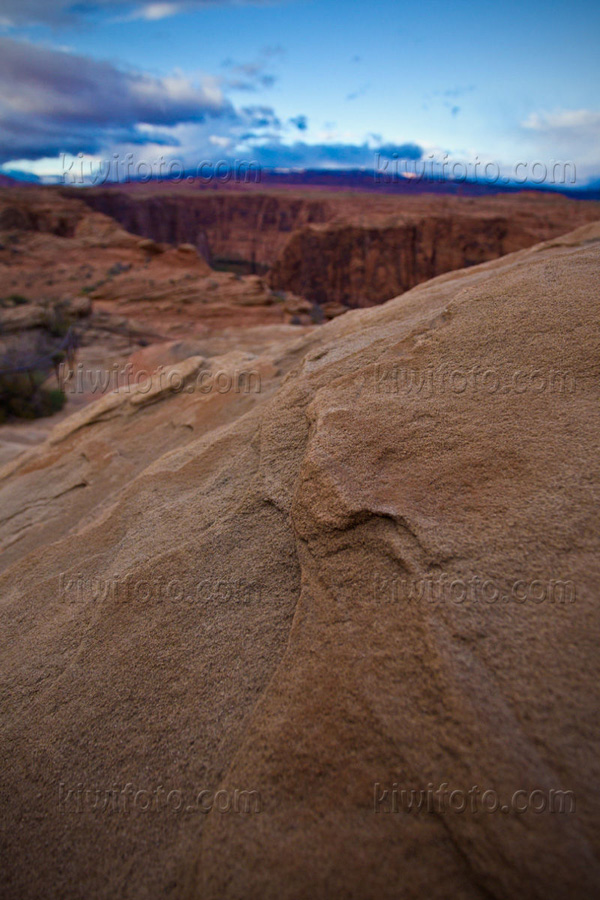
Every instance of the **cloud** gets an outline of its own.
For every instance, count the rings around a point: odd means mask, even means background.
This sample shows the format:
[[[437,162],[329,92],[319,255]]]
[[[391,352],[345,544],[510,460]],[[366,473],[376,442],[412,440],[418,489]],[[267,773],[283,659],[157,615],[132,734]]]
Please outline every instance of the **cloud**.
[[[233,90],[256,92],[261,88],[266,89],[271,88],[277,80],[275,76],[270,74],[266,74],[257,77],[251,80],[250,79],[236,78],[228,79],[223,83],[228,89]]]
[[[75,3],[71,0],[2,0],[1,19],[4,25],[19,26],[37,24],[47,24],[55,26],[73,24],[87,17],[95,17],[98,13],[121,14],[128,19],[145,19],[149,21],[157,21],[179,13],[222,6],[241,5],[269,5],[276,0],[173,0],[165,2],[149,2],[142,0],[81,0]]]
[[[238,63],[230,59],[223,60],[221,67],[229,70],[229,77],[223,80],[224,86],[231,90],[246,91],[252,92],[272,87],[277,80],[276,76],[266,71],[267,61],[277,54],[277,48],[266,47],[261,52],[262,58],[254,62]]]
[[[346,100],[352,101],[358,98],[363,95],[369,90],[371,85],[368,83],[363,85],[356,90],[350,93],[346,96]]]
[[[227,137],[214,135],[210,135],[208,139],[210,144],[219,148],[228,149],[231,145],[232,141],[232,137]]]
[[[265,46],[261,49],[260,54],[262,57],[267,58],[283,57],[286,53],[285,48],[280,44],[275,45],[269,45]]]
[[[203,121],[208,117],[236,116],[214,79],[206,79],[203,84],[195,84],[181,74],[158,78],[139,71],[119,69],[111,63],[0,36],[0,161],[15,159],[35,159],[67,153],[94,153],[116,142],[165,144],[169,142],[165,130],[179,123]]]
[[[376,152],[381,158],[417,160],[423,157],[423,149],[415,143],[395,144],[386,144],[378,147],[376,151],[366,142],[362,144],[332,143],[310,144],[300,141],[288,144],[275,140],[265,144],[251,147],[252,158],[259,164],[266,167],[338,168],[360,168],[375,169],[377,165]]]
[[[551,113],[532,113],[526,121],[522,123],[522,127],[555,140],[570,140],[598,141],[600,137],[600,112],[582,109],[580,110],[562,110]]]
[[[415,143],[393,143],[381,144],[375,148],[373,142],[355,143],[345,143],[341,141],[324,141],[313,144],[303,141],[284,142],[285,130],[277,128],[278,120],[273,111],[261,113],[259,108],[239,110],[238,120],[223,119],[219,121],[217,129],[214,121],[176,126],[172,131],[180,147],[164,153],[165,159],[176,158],[192,169],[196,168],[199,161],[224,159],[232,161],[243,159],[252,161],[254,165],[270,168],[284,167],[297,168],[353,169],[362,168],[373,170],[385,165],[385,160],[420,160],[425,151]],[[122,147],[123,154],[131,150],[136,158],[153,158],[154,148]],[[271,119],[275,127],[244,128],[244,123],[253,117],[262,125]],[[159,147],[155,156],[162,155]]]
[[[181,11],[182,5],[179,3],[162,2],[160,3],[150,3],[133,10],[127,18],[132,19],[143,19],[149,21],[158,21],[175,15]]]
[[[422,147],[415,143],[405,143],[401,144],[387,143],[376,146],[376,152],[382,157],[391,159],[418,160],[422,158],[424,151]]]
[[[276,115],[273,109],[268,106],[247,106],[238,111],[238,120],[243,127],[252,129],[269,128],[277,130],[282,127],[280,119]]]
[[[379,139],[361,143],[344,143],[333,136],[313,145],[301,140],[285,144],[283,137],[291,127],[302,133],[308,130],[308,118],[301,114],[282,121],[271,106],[258,104],[235,107],[223,95],[223,79],[207,78],[197,84],[179,72],[160,78],[147,73],[46,46],[0,36],[0,164],[18,160],[45,167],[63,154],[107,157],[132,151],[137,159],[163,153],[167,160],[175,156],[191,163],[217,155],[250,156],[262,166],[375,168],[375,145],[381,157],[395,159],[420,159],[423,151],[416,143],[384,144]],[[258,63],[227,63],[251,79],[262,78],[265,54]]]
[[[537,159],[568,160],[576,165],[577,181],[581,182],[592,176],[596,176],[598,171],[598,148],[600,144],[600,111],[586,109],[564,110],[549,112],[532,113],[521,125],[520,138],[526,136],[531,144],[531,151]]]
[[[289,119],[289,123],[294,126],[299,130],[303,131],[307,130],[308,126],[308,120],[306,115],[299,115]]]
[[[475,90],[475,85],[470,85],[468,86],[460,86],[451,89],[447,89],[442,92],[438,91],[434,92],[434,96],[442,96],[448,98],[457,99]]]
[[[435,106],[440,103],[445,109],[449,110],[452,117],[456,117],[460,113],[462,108],[456,101],[475,90],[475,85],[471,84],[466,86],[459,86],[442,90],[437,90],[424,96],[426,103],[421,107],[425,110],[429,110],[431,104]]]

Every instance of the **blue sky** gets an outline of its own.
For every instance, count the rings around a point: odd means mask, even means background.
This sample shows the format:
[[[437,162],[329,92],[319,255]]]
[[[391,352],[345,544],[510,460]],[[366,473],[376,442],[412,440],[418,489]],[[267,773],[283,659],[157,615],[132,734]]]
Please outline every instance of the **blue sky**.
[[[0,160],[6,170],[18,168],[44,174],[62,171],[61,152],[97,160],[117,153],[152,159],[161,154],[191,165],[206,159],[254,158],[268,165],[373,166],[377,149],[402,156],[457,160],[494,160],[508,174],[517,162],[573,160],[579,184],[600,174],[600,52],[600,4],[584,0],[550,5],[540,2],[471,3],[340,2],[336,0],[249,2],[186,0],[167,2],[0,0]]]

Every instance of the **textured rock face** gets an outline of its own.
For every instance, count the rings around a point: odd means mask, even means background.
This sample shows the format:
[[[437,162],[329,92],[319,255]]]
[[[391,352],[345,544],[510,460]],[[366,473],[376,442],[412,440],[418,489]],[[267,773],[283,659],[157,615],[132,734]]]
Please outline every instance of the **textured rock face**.
[[[208,260],[215,259],[239,260],[260,267],[269,266],[285,246],[291,232],[308,224],[325,222],[331,215],[327,201],[246,193],[217,195],[207,194],[185,196],[159,193],[155,196],[142,196],[117,190],[93,190],[86,199],[92,207],[115,218],[129,230],[163,242],[178,243],[188,241],[198,247]]]
[[[599,684],[598,499],[600,495],[598,281],[600,226],[590,226],[562,239],[429,282],[378,308],[351,312],[293,343],[285,340],[260,357],[230,355],[209,361],[212,372],[254,365],[262,374],[260,392],[173,392],[156,381],[149,393],[111,394],[56,429],[48,442],[0,471],[4,573],[0,579],[4,897],[45,897],[304,898],[562,898],[595,896],[600,888],[600,824],[596,799]],[[394,784],[400,790],[494,791],[510,811],[394,810]],[[577,807],[569,813],[521,811],[534,790],[547,799],[553,791],[571,791]],[[208,363],[198,356],[180,364],[181,383],[190,387]],[[411,585],[454,585],[436,597]],[[574,584],[574,594],[551,592],[559,581]]]
[[[530,245],[534,239],[527,229],[507,218],[497,218],[481,222],[474,218],[455,216],[446,218],[430,217],[419,222],[395,227],[368,228],[352,226],[336,228],[308,228],[298,232],[291,238],[270,272],[270,283],[274,289],[289,289],[318,303],[335,302],[351,307],[360,307],[378,304],[440,274],[483,262]]]
[[[502,196],[481,198],[433,197],[395,197],[373,194],[345,194],[263,190],[258,188],[213,192],[152,186],[132,186],[129,191],[117,188],[86,190],[79,195],[94,208],[113,217],[128,230],[170,243],[191,242],[210,260],[229,260],[247,264],[253,270],[271,268],[270,283],[276,289],[293,291],[317,303],[342,303],[351,307],[372,305],[386,300],[434,276],[491,259],[557,235],[600,217],[600,204],[543,195]]]

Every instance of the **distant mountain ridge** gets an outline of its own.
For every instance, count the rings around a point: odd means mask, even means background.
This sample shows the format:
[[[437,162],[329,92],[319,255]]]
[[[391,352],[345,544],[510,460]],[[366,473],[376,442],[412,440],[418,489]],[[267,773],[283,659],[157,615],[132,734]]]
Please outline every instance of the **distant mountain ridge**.
[[[520,184],[510,182],[503,176],[494,181],[483,178],[449,178],[438,172],[404,173],[392,170],[362,169],[275,168],[261,166],[253,160],[236,161],[222,160],[211,163],[211,168],[198,176],[198,167],[182,168],[175,177],[154,174],[150,177],[145,173],[137,177],[130,172],[127,178],[118,179],[109,166],[99,166],[98,171],[71,172],[63,181],[59,175],[45,181],[63,186],[101,186],[133,184],[176,184],[185,182],[198,189],[229,189],[247,185],[256,185],[301,188],[317,188],[336,191],[372,192],[408,196],[427,194],[462,196],[486,196],[532,192],[566,196],[578,199],[600,200],[600,179],[589,181],[585,184],[546,184],[527,181]]]

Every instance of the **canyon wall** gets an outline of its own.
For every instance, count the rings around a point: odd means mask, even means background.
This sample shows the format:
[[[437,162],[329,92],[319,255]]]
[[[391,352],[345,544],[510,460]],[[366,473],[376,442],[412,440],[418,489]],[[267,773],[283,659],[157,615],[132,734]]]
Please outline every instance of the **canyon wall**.
[[[255,270],[269,268],[285,247],[291,233],[310,224],[326,222],[331,215],[325,201],[255,194],[172,196],[163,194],[135,197],[123,191],[106,190],[85,192],[84,199],[95,209],[116,218],[127,230],[161,242],[176,243],[193,243],[209,262],[217,263],[221,260],[245,262]]]
[[[73,237],[81,221],[90,214],[85,204],[70,197],[70,202],[56,202],[56,197],[47,190],[30,188],[3,191],[0,200],[0,231],[17,231],[36,232],[63,237]]]
[[[228,264],[246,266],[246,272],[268,272],[271,289],[294,292],[314,302],[359,307],[381,303],[437,275],[484,262],[557,236],[600,217],[600,204],[556,196],[527,194],[481,198],[440,197],[436,196],[403,198],[366,194],[249,190],[205,191],[132,185],[127,188],[84,189],[76,193],[93,208],[118,220],[127,230],[165,243],[193,243],[213,266]]]
[[[290,290],[318,303],[335,302],[351,307],[363,307],[378,304],[440,274],[484,262],[533,244],[532,235],[524,228],[500,217],[484,222],[473,218],[455,217],[431,217],[420,222],[391,227],[368,228],[353,226],[320,229],[307,227],[292,236],[270,272],[269,281],[274,290]]]

